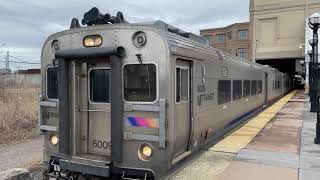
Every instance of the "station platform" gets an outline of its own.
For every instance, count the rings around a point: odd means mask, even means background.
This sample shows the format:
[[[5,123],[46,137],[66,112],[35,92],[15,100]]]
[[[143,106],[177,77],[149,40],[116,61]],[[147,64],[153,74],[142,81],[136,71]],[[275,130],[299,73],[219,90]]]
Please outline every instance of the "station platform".
[[[310,104],[307,96],[304,95],[304,91],[293,91],[263,111],[255,117],[251,119],[244,125],[238,129],[209,149],[203,150],[197,158],[195,158],[185,165],[173,176],[169,179],[176,180],[180,179],[231,180],[308,180],[320,180],[320,145],[314,144],[316,121],[316,113],[310,113]]]

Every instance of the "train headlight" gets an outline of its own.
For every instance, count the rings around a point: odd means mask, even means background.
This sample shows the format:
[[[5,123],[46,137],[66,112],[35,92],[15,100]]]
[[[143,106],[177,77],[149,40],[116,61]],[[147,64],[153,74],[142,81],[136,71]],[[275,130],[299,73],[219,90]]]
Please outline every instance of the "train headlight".
[[[151,145],[147,144],[143,144],[139,147],[138,154],[138,155],[140,159],[145,161],[150,160],[153,154],[153,147]]]
[[[50,145],[54,147],[57,146],[57,145],[59,141],[59,137],[55,134],[51,134],[49,138],[49,141]]]
[[[133,35],[132,40],[133,40],[133,44],[138,48],[142,48],[147,42],[147,37],[145,33],[141,31],[137,32]]]
[[[97,47],[101,45],[102,43],[102,37],[98,35],[93,35],[89,36],[86,36],[83,41],[84,46],[87,47]]]

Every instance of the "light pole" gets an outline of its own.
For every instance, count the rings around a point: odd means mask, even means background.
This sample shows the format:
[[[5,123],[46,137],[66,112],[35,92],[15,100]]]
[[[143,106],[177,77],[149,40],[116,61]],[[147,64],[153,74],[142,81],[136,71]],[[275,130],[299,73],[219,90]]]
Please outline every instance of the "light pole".
[[[318,111],[317,104],[317,89],[316,85],[315,62],[314,55],[315,43],[313,39],[309,39],[308,41],[312,48],[311,54],[310,57],[311,58],[310,61],[310,77],[309,81],[310,85],[310,92],[309,92],[311,107],[310,112],[316,112]],[[310,22],[309,25],[310,27]]]
[[[307,51],[308,56],[308,60],[307,61],[307,57],[305,62],[306,66],[306,91],[308,95],[310,98],[310,90],[311,84],[310,86],[311,78],[311,67],[312,51],[310,50]],[[309,101],[310,101],[310,99],[309,97]]]
[[[319,73],[320,67],[319,69],[318,54],[318,30],[320,27],[320,14],[313,14],[309,19],[309,26],[313,31],[313,55],[312,61],[313,63],[313,73],[314,71],[313,78],[313,82],[315,86],[314,86],[317,93],[316,92],[317,108],[317,115],[316,132],[316,136],[314,140],[315,144],[320,144],[320,118],[319,99],[320,95],[319,90]]]

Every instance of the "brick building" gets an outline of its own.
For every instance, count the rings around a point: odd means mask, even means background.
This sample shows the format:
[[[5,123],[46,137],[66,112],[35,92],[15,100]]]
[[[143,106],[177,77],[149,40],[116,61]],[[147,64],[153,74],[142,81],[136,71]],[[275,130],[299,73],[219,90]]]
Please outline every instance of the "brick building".
[[[200,35],[207,38],[209,41],[210,45],[216,48],[236,56],[247,59],[251,59],[250,37],[250,24],[249,22],[246,22],[242,23],[237,23],[230,25],[226,27],[216,28],[206,29],[200,30]]]

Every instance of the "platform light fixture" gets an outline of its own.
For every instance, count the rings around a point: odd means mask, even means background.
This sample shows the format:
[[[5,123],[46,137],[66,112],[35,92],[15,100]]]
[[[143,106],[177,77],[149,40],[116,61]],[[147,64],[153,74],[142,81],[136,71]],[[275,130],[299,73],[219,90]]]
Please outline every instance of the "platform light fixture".
[[[299,44],[299,49],[300,49],[304,48],[302,47],[306,45],[304,44]]]

